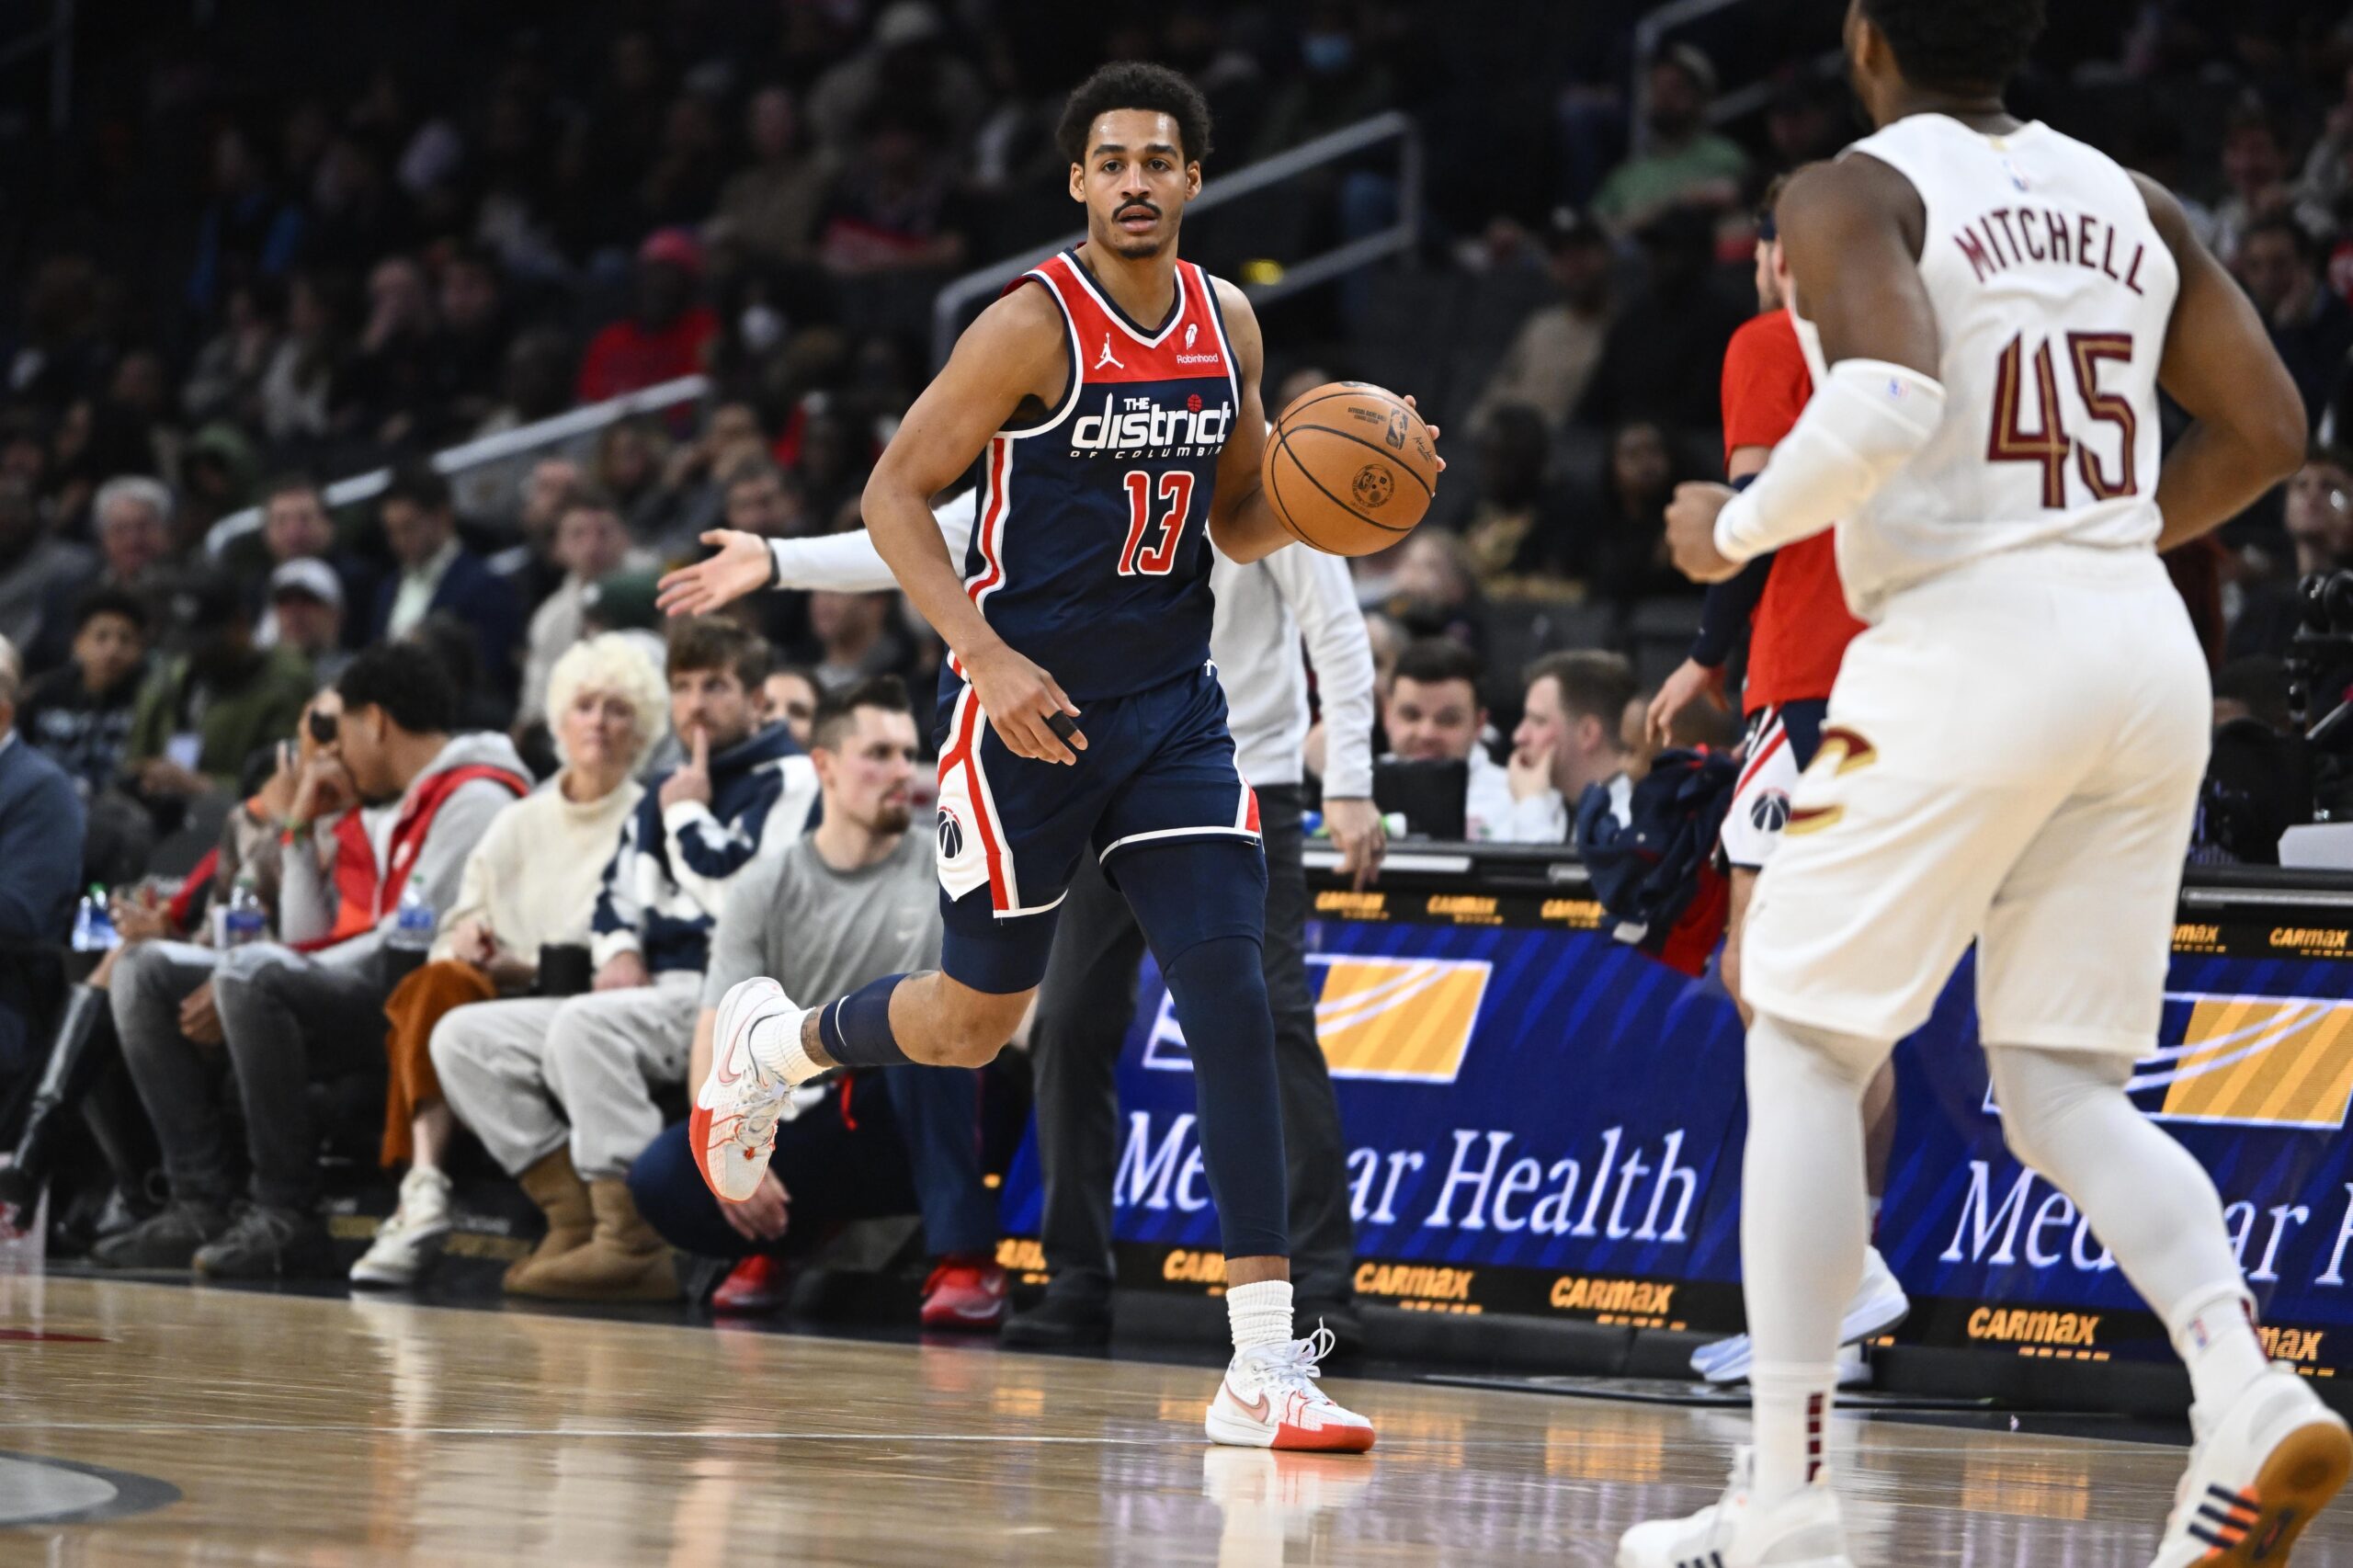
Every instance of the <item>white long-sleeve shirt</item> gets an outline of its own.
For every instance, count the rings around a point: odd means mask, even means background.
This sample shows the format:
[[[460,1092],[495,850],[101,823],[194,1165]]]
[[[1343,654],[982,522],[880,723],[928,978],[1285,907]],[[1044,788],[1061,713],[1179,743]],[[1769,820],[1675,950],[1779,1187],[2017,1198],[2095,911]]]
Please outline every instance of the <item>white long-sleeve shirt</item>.
[[[1326,733],[1325,796],[1334,799],[1370,798],[1372,789],[1373,665],[1368,634],[1347,564],[1342,559],[1302,548],[1285,548],[1253,564],[1238,564],[1212,550],[1211,588],[1216,602],[1211,648],[1227,699],[1239,770],[1254,786],[1296,785],[1303,779],[1302,749],[1310,723],[1306,664],[1311,661],[1319,682]],[[897,583],[866,531],[770,542],[780,586],[860,593],[895,588]],[[969,492],[934,510],[952,560],[963,559],[973,526],[977,494]]]

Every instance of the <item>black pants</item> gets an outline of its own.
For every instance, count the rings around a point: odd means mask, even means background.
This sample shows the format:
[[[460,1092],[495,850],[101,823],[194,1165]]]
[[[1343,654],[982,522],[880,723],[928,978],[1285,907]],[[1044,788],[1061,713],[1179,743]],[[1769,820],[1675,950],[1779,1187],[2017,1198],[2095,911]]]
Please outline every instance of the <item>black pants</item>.
[[[1121,896],[1108,887],[1092,856],[1083,856],[1061,916],[1032,1032],[1035,1105],[1043,1184],[1042,1249],[1058,1290],[1107,1292],[1113,1278],[1112,1198],[1120,1126],[1116,1080],[1117,1055],[1135,1008],[1144,939]],[[1263,965],[1273,1014],[1283,1134],[1287,1152],[1292,1277],[1300,1299],[1348,1301],[1352,1294],[1354,1244],[1345,1148],[1336,1099],[1316,1033],[1304,965],[1304,926],[1308,903],[1303,870],[1301,792],[1297,786],[1275,786],[1257,792],[1269,879]]]

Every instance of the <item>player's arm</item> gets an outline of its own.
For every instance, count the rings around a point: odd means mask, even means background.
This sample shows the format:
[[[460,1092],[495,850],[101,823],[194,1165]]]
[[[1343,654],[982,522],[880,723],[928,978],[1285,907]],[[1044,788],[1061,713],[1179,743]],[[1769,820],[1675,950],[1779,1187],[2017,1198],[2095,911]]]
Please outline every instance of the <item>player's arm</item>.
[[[810,538],[771,539],[740,530],[713,529],[699,537],[717,551],[704,561],[672,571],[660,580],[657,607],[671,616],[712,614],[733,602],[764,588],[859,593],[895,589],[896,580],[865,530]],[[934,510],[952,561],[963,555],[972,528],[975,490],[968,490]]]
[[[1268,427],[1260,388],[1264,353],[1262,335],[1247,300],[1238,288],[1212,279],[1235,359],[1241,405],[1219,460],[1209,525],[1211,540],[1220,551],[1239,563],[1251,563],[1294,541],[1295,536],[1279,521],[1262,488],[1262,461]],[[1437,426],[1427,426],[1433,443],[1439,434]]]
[[[2158,366],[2159,383],[2194,419],[2165,456],[2155,498],[2164,521],[2156,548],[2165,551],[2202,535],[2242,511],[2272,486],[2290,476],[2303,459],[2308,425],[2300,393],[2246,295],[2193,233],[2177,199],[2160,184],[2135,175],[2155,228],[2176,258],[2181,282]]]
[[[872,541],[909,599],[955,653],[998,736],[1017,756],[1074,765],[1086,740],[1074,729],[1067,744],[1050,724],[1052,716],[1079,712],[1051,675],[1002,642],[969,597],[931,510],[929,498],[957,481],[1027,397],[1053,405],[1078,368],[1068,363],[1060,314],[1041,289],[1024,286],[990,305],[961,337],[949,361],[915,401],[880,459],[863,493],[863,513]]]
[[[1736,497],[1723,485],[1681,485],[1668,515],[1669,540],[1678,565],[1699,582],[1722,581],[1749,559],[1823,531],[1860,508],[1932,437],[1941,417],[1945,393],[1937,378],[1940,345],[1932,310],[1916,267],[1923,213],[1917,194],[1901,174],[1866,154],[1809,168],[1793,178],[1777,207],[1782,245],[1799,300],[1817,329],[1829,373],[1750,487]]]

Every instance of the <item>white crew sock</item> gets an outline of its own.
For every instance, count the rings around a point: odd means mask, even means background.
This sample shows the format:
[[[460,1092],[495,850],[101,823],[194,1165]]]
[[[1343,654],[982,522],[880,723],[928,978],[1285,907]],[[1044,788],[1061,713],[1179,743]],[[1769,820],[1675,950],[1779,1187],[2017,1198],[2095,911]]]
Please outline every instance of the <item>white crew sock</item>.
[[[1755,1358],[1751,1372],[1755,1434],[1754,1499],[1768,1505],[1813,1483],[1822,1471],[1843,1315],[1861,1278],[1867,1233],[1867,1200],[1861,1103],[1865,1087],[1888,1052],[1886,1043],[1834,1034],[1759,1014],[1747,1038],[1746,1074],[1750,1122],[1744,1160],[1742,1235],[1744,1290]]]
[[[823,1071],[809,1056],[801,1041],[806,1012],[797,1008],[758,1019],[750,1029],[750,1051],[760,1066],[769,1076],[781,1078],[788,1086],[796,1087],[820,1075]]]
[[[1294,1339],[1292,1286],[1286,1278],[1230,1287],[1226,1295],[1233,1342],[1237,1351],[1289,1342]]]
[[[2132,1063],[2120,1054],[2002,1046],[1988,1048],[1995,1093],[2011,1150],[2068,1196],[2144,1301],[2163,1318],[2190,1372],[2196,1403],[2209,1410],[2220,1410],[2268,1368],[2212,1180],[2179,1143],[2141,1114],[2124,1092]]]

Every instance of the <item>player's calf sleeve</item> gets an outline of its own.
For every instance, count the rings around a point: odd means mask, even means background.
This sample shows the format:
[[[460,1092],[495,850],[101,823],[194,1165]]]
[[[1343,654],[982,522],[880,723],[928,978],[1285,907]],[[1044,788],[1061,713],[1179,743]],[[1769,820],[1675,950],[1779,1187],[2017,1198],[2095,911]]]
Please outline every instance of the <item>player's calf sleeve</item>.
[[[1222,1246],[1228,1257],[1289,1256],[1286,1170],[1271,1017],[1258,940],[1220,936],[1199,942],[1177,956],[1167,967],[1166,978],[1193,1063],[1203,1160],[1220,1219]]]
[[[2013,1153],[2068,1196],[2136,1290],[2165,1322],[2190,1372],[2198,1403],[2219,1406],[2268,1366],[2215,1187],[2204,1168],[2177,1141],[2141,1114],[2124,1093],[2133,1065],[2123,1056],[1988,1044],[1987,1056],[2006,1140]]]
[[[890,1020],[890,1005],[892,993],[906,976],[895,974],[883,977],[821,1009],[818,1015],[819,1042],[827,1055],[845,1067],[873,1067],[909,1065],[911,1061],[895,1038]]]
[[[1861,1105],[1865,1087],[1888,1050],[1888,1044],[1837,1035],[1759,1014],[1748,1032],[1746,1062],[1749,1124],[1743,1175],[1742,1254],[1745,1300],[1755,1355],[1751,1379],[1755,1408],[1756,1494],[1763,1500],[1781,1496],[1812,1482],[1821,1467],[1842,1315],[1860,1278],[1869,1226]]]

